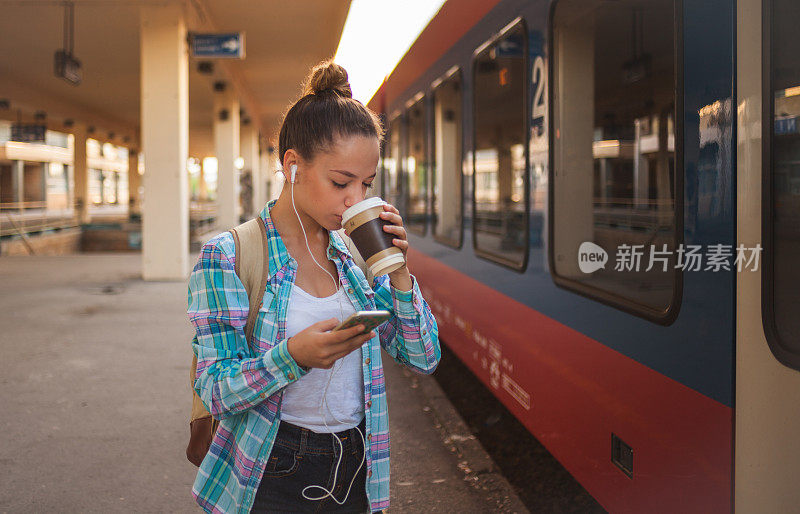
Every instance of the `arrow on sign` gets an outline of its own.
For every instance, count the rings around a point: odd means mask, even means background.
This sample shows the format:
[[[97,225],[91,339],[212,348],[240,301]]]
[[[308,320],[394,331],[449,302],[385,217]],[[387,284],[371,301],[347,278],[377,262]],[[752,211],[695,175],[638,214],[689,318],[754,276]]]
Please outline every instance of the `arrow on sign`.
[[[224,42],[221,46],[227,50],[231,52],[236,52],[239,48],[239,44],[238,40],[232,38]]]

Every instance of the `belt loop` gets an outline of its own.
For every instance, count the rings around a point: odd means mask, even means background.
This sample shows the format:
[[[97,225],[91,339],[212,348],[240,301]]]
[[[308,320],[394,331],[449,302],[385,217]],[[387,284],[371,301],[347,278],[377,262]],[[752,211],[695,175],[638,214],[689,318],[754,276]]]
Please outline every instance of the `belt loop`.
[[[307,441],[309,430],[300,426],[301,434],[300,438],[298,456],[303,456],[306,450],[307,446]]]
[[[357,450],[358,446],[356,442],[358,439],[360,442],[360,437],[357,432],[355,427],[348,430],[349,437],[348,438],[349,445],[346,451],[353,455]]]
[[[331,444],[334,456],[334,457],[339,458],[339,443],[337,443],[337,438],[332,432],[329,436],[329,440]],[[341,438],[346,432],[341,432],[336,435],[338,435],[339,441],[342,445],[342,454],[344,451],[346,441],[342,441]]]

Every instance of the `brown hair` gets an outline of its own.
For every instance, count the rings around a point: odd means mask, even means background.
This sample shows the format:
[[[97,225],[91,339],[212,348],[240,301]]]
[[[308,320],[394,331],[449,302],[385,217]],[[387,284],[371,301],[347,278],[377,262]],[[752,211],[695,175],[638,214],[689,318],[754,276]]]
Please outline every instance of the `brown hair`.
[[[279,134],[279,157],[282,161],[288,149],[293,149],[304,159],[312,161],[317,152],[328,150],[337,137],[357,135],[378,137],[379,142],[383,138],[383,130],[379,119],[376,114],[357,100],[353,99],[347,73],[344,68],[329,60],[319,64],[312,69],[304,85],[303,96],[290,107],[284,118]]]

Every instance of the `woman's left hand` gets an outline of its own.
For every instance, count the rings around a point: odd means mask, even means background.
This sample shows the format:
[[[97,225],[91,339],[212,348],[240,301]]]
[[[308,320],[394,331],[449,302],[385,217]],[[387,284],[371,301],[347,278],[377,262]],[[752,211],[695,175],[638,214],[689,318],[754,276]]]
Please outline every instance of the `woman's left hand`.
[[[392,225],[384,225],[384,231],[394,235],[393,244],[401,250],[406,261],[409,244],[407,240],[407,233],[403,224],[403,220],[398,211],[392,204],[384,204],[384,212],[380,214],[381,218]],[[407,265],[389,274],[390,280],[393,286],[397,289],[407,291],[412,290],[412,284]]]

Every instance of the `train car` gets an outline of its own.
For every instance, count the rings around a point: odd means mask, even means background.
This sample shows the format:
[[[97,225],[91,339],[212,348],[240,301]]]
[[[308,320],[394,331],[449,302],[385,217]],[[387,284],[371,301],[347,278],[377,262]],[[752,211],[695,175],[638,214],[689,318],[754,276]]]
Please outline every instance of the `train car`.
[[[800,53],[792,32],[800,23],[800,4],[794,0],[448,0],[430,22],[369,103],[384,117],[388,131],[382,155],[380,194],[402,210],[413,243],[409,261],[439,322],[442,340],[609,512],[791,512],[800,506],[800,311],[800,228]]]

